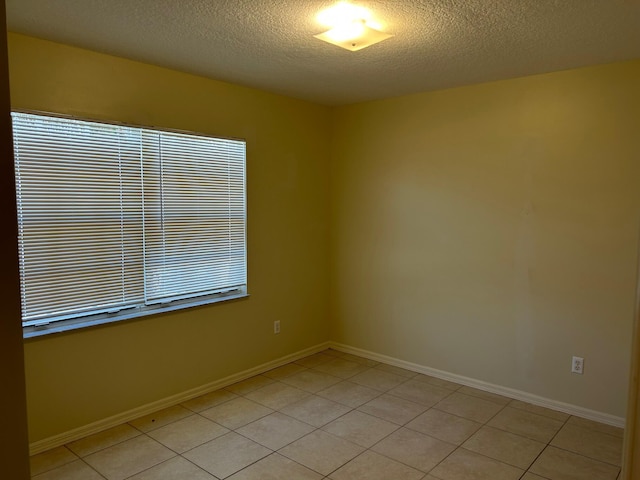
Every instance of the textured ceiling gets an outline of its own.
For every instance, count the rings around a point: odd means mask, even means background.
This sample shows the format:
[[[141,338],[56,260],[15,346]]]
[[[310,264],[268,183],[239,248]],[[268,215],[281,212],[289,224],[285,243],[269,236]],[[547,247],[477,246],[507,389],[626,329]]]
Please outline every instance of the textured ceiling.
[[[9,30],[21,33],[265,90],[328,105],[339,105],[406,94],[640,57],[640,0],[364,0],[351,2],[369,8],[393,38],[358,52],[351,52],[320,41],[312,36],[325,30],[316,20],[317,13],[336,2],[318,0],[6,0]]]

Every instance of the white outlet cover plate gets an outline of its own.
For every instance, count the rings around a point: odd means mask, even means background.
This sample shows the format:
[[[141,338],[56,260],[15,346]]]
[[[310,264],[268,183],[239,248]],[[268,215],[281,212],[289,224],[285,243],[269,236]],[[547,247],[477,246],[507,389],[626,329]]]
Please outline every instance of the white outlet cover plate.
[[[582,357],[573,356],[572,359],[572,367],[571,372],[574,373],[579,374],[583,374],[584,368],[584,358]]]

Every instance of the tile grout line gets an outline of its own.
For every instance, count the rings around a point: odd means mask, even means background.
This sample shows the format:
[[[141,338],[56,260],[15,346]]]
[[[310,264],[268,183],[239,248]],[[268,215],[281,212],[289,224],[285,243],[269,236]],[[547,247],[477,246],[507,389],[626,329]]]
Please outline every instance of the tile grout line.
[[[541,451],[531,463],[527,469],[528,470],[525,471],[535,475],[538,475],[530,470],[531,468],[538,460],[551,444],[553,440],[562,429],[567,424],[571,417],[571,415],[569,415],[564,421],[562,425],[551,438],[546,444],[544,448]]]
[[[510,402],[506,404],[500,404],[496,402],[491,402],[502,407],[499,410],[485,422],[480,425],[482,425],[477,431],[473,433],[459,445],[446,457],[429,471],[433,471],[434,469],[457,451],[461,449],[466,451],[500,463],[523,471],[521,478],[529,471],[529,469],[546,448],[551,444],[546,442],[545,446],[527,468],[523,469],[522,467],[500,460],[494,458],[488,455],[470,450],[464,447],[464,444],[483,427],[495,428],[500,431],[521,437],[530,440],[534,440],[527,437],[495,427],[489,427],[489,422],[509,406]],[[469,420],[471,419],[437,409],[437,404],[430,408],[433,408],[437,410],[464,419]],[[485,398],[458,392],[465,395],[487,401],[492,401]],[[564,426],[570,417],[564,420],[563,426]],[[553,438],[555,437],[562,427],[560,428]],[[538,416],[544,417],[542,414]],[[427,474],[432,474],[428,472]]]
[[[375,418],[379,418],[383,420],[386,420],[378,416],[366,413],[359,410],[358,409],[364,405],[386,394],[389,394],[390,391],[399,386],[402,385],[415,378],[415,376],[413,377],[409,377],[405,378],[402,382],[388,390],[384,391],[376,390],[381,393],[379,395],[360,405],[356,407],[348,407],[352,409],[351,410],[340,416],[325,424],[326,425],[346,415],[355,411],[357,411],[364,414],[369,415]],[[197,415],[225,428],[227,428],[222,425],[218,424],[218,423],[199,414],[199,412],[193,412],[193,414],[179,419],[174,420],[166,424],[159,427],[153,429],[148,432],[142,432],[134,426],[130,425],[133,428],[139,431],[150,439],[155,441],[155,439],[149,435],[148,434],[148,433],[159,429],[177,422],[186,418],[188,418],[194,415]],[[330,433],[321,429],[324,425],[320,427],[316,427],[315,425],[308,424],[308,423],[290,416],[278,410],[274,410],[274,412],[273,412],[240,427],[238,427],[238,429],[250,424],[258,421],[267,416],[272,414],[273,413],[277,412],[288,417],[306,424],[314,428],[313,432],[309,432],[309,434],[312,433],[317,430],[321,430],[326,433]],[[373,445],[372,446],[372,447],[384,440],[386,438],[394,433],[403,427],[405,425],[399,425],[394,423],[395,422],[390,422],[397,426],[397,428],[386,436],[381,439]],[[358,373],[346,378],[340,378],[340,381],[345,381],[359,374],[359,373],[363,373],[370,370],[375,368],[375,366],[370,366],[368,369]],[[251,441],[255,441],[239,432],[237,432],[237,429],[230,429],[230,431],[232,431],[237,434]],[[163,442],[157,442],[159,443],[175,453],[177,456],[181,456],[182,458],[182,454],[177,452],[169,447],[163,444],[161,443]],[[273,450],[265,445],[263,445],[258,442],[255,442],[266,448],[270,450],[271,450],[271,452],[268,456],[272,455],[273,453],[277,453],[277,450]],[[278,382],[292,387],[293,388],[299,388],[292,385],[287,384],[276,379],[272,379],[275,381],[272,383]],[[248,394],[257,390],[264,387],[260,387],[240,395],[241,396]],[[443,400],[451,395],[456,392],[456,390],[452,390],[447,396],[440,400]],[[319,390],[318,392],[311,392],[303,390],[311,395],[315,395],[321,391],[323,390]],[[194,449],[197,448],[207,442],[205,442],[202,444],[194,447],[182,453],[186,453],[186,452]],[[377,452],[373,452],[370,447],[365,449],[365,452],[370,451],[374,453],[378,453]],[[297,439],[280,448],[283,448],[298,440],[299,439]],[[408,400],[401,397],[396,396],[396,398],[397,398],[401,399],[409,401]],[[282,377],[285,378],[289,376],[295,375],[295,373]],[[243,468],[246,468],[260,460],[257,460],[257,461]],[[228,400],[224,402],[221,402],[221,404],[225,403],[231,400]],[[391,458],[390,457],[386,457],[384,454],[380,454],[387,458]],[[149,467],[149,469],[154,467],[158,465],[158,464],[151,467]],[[288,404],[280,408],[283,408],[290,404]],[[362,447],[361,445],[355,444],[353,445],[358,445],[358,446]],[[406,466],[413,468],[415,468],[408,465]],[[422,414],[417,414],[416,417],[420,415]],[[297,402],[292,402],[291,404],[296,403]],[[431,407],[430,407],[426,410],[428,411]],[[312,370],[312,368],[310,369],[305,369],[308,370]],[[396,461],[398,460],[392,459],[390,459]],[[404,464],[401,462],[397,462],[402,464]],[[160,463],[160,464],[165,462],[164,461]],[[391,395],[395,396],[396,395],[390,394]],[[360,455],[364,453],[363,451]],[[389,372],[384,372],[387,373],[391,373]],[[91,452],[94,453],[98,453],[96,452]],[[368,387],[366,388],[370,388],[372,387]],[[476,397],[474,398],[478,398],[480,397]],[[174,457],[171,458],[175,458],[175,455]],[[171,459],[166,460],[167,461]],[[299,373],[301,372],[296,372]],[[326,372],[321,372],[324,373]],[[332,374],[327,374],[330,375]],[[424,382],[427,383],[429,382]],[[266,384],[265,387],[267,386]],[[360,385],[363,386],[365,385]],[[185,408],[187,407],[182,407]],[[339,438],[341,437],[336,437]],[[123,442],[118,442],[121,443]],[[262,457],[265,458],[267,457]],[[343,466],[339,467],[340,468]],[[243,469],[239,470],[240,471]]]
[[[423,411],[402,424],[390,421],[380,416],[360,410],[359,409],[373,401],[387,395],[424,407],[427,405],[418,403],[391,392],[393,390],[413,380],[419,381],[431,386],[443,389],[450,390],[449,388],[430,383],[428,380],[422,380],[415,378],[422,374],[406,370],[416,374],[409,377],[391,372],[377,367],[388,364],[376,361],[373,365],[366,362],[358,362],[347,356],[352,354],[336,355],[324,353],[326,355],[333,358],[309,367],[299,364],[294,361],[276,368],[280,368],[286,365],[295,365],[299,366],[303,369],[277,378],[269,377],[263,373],[236,383],[241,383],[255,377],[263,376],[270,381],[267,384],[240,394],[232,391],[225,387],[222,389],[235,395],[237,397],[228,399],[204,409],[198,412],[182,405],[181,403],[174,406],[167,407],[167,409],[172,408],[178,406],[190,413],[186,416],[174,419],[158,427],[152,428],[146,432],[133,425],[129,422],[125,422],[120,425],[127,425],[138,433],[131,437],[99,449],[83,456],[76,454],[67,444],[62,446],[75,458],[70,461],[53,468],[37,473],[40,475],[58,469],[78,460],[90,468],[103,478],[105,478],[102,474],[86,462],[85,458],[89,456],[103,451],[139,437],[143,435],[148,439],[174,453],[172,457],[149,467],[125,478],[129,478],[143,472],[149,470],[178,457],[182,458],[199,469],[204,471],[216,478],[217,477],[193,462],[182,455],[228,433],[232,432],[267,449],[271,452],[238,470],[230,475],[234,475],[262,460],[271,456],[275,453],[288,459],[296,464],[322,475],[324,475],[294,460],[279,453],[279,451],[306,436],[314,433],[320,431],[329,435],[336,436],[322,429],[341,418],[354,412],[369,416],[389,423],[394,425],[395,429],[368,447],[363,446],[338,436],[336,437],[365,449],[363,451],[328,474],[322,477],[327,479],[335,472],[367,452],[379,455],[420,472],[425,472],[412,466],[388,456],[386,454],[373,451],[372,448],[382,442],[402,429],[410,430],[453,446],[454,448],[450,453],[434,466],[424,476],[428,475],[436,468],[457,451],[461,449],[494,461],[520,469],[520,467],[493,458],[487,455],[469,450],[463,447],[464,443],[483,427],[487,427],[491,421],[508,407],[542,417],[558,420],[559,419],[515,407],[509,407],[513,400],[505,404],[503,404],[481,396],[459,391],[464,386],[460,385],[457,389],[451,391],[444,397],[434,404],[428,407]],[[313,425],[303,420],[299,419],[281,411],[288,406],[302,401],[303,399],[297,400],[286,404],[278,408],[272,408],[246,396],[252,393],[275,383],[279,383],[285,386],[299,390],[308,395],[303,398],[315,397],[334,402],[349,409],[348,411],[343,414],[320,426]],[[220,435],[211,440],[204,442],[189,449],[182,453],[177,452],[163,443],[155,439],[148,434],[152,432],[176,423],[187,418],[193,417],[195,415],[228,430],[225,434]],[[279,448],[274,450],[236,431],[237,430],[260,420],[276,412],[287,417],[300,422],[313,428],[313,430]],[[452,444],[423,432],[408,427],[406,426],[420,416],[433,409],[453,416],[480,424],[481,426],[458,445]],[[227,403],[237,398],[242,398],[267,408],[272,411],[259,418],[233,429],[228,428],[212,419],[200,414],[204,411]],[[475,399],[490,402],[501,407],[497,412],[484,422],[478,422],[469,418],[438,409],[437,405],[455,393],[459,393],[462,395]],[[367,389],[376,391],[377,395],[356,406],[347,405],[323,396],[320,393],[342,382],[347,382]],[[564,419],[561,426],[553,435],[519,478],[525,476],[528,472],[535,475],[530,469],[546,450],[550,447],[552,447],[583,458],[616,468],[618,469],[618,477],[620,470],[620,466],[590,457],[584,454],[576,452],[560,447],[551,444],[559,434],[567,425],[571,425],[581,430],[598,433],[611,437],[619,438],[617,435],[584,426],[571,424],[570,421],[573,415],[570,415]],[[281,380],[303,372],[309,372],[320,373],[335,378],[337,382],[318,391],[312,392],[287,383]],[[352,381],[354,377],[374,370],[378,370],[378,372],[402,378],[402,381],[393,387],[382,390]],[[339,359],[367,367],[366,369],[346,377],[340,376],[330,373],[315,369],[319,366]],[[502,431],[528,439],[529,437],[505,430],[498,427],[492,427]],[[324,354],[321,351],[313,355]],[[98,435],[103,432],[99,432],[93,435]],[[160,412],[166,409],[158,410]]]
[[[444,461],[451,455],[460,447],[449,443],[418,431],[404,426],[412,421],[411,419],[410,421],[401,426],[368,448],[363,453],[370,451],[373,453],[384,456],[384,457],[394,461],[411,468],[417,471],[424,473],[423,478],[430,474],[430,472],[434,470],[438,465]],[[426,473],[412,466],[393,458],[389,457],[385,454],[373,451],[371,448],[378,444],[402,428],[407,428],[407,429],[434,439],[446,443],[455,447],[452,451],[439,462],[435,465]],[[423,412],[415,417],[416,418],[421,415],[425,413],[433,408],[441,401],[453,395],[457,390],[453,390],[453,391],[441,399],[440,401],[428,408]],[[398,385],[399,386],[406,383],[410,380],[416,377],[411,377],[413,378],[408,379],[404,382]],[[402,398],[401,396],[396,398]]]
[[[100,472],[87,462],[83,459],[85,458],[80,457],[79,460],[83,462],[86,465],[92,470],[97,473],[100,477],[106,480],[108,478]]]
[[[467,451],[470,451],[463,448],[462,445],[478,431],[490,421],[503,410],[504,410],[505,406],[501,406],[503,407],[484,423],[476,422],[477,423],[481,423],[482,426],[477,430],[471,434],[464,440],[451,452],[444,458],[433,467],[427,474],[431,474],[430,472],[434,470],[460,449]],[[449,413],[450,412],[445,412],[436,408],[437,402],[432,408],[445,413]],[[470,420],[470,419],[456,415],[459,418],[464,418],[462,419]],[[478,454],[487,458],[492,458],[484,455]],[[452,394],[458,391],[456,389]],[[476,453],[475,451],[471,453]],[[448,398],[450,396],[444,398]],[[453,415],[455,414],[450,414]],[[494,460],[496,459],[491,459]]]
[[[65,445],[60,446],[50,450],[55,450],[59,448],[61,448],[67,450],[70,454],[74,456],[74,458],[61,464],[51,468],[47,468],[47,469],[42,471],[35,475],[32,475],[32,477],[44,474],[65,466],[79,459],[81,459],[81,457],[71,450]],[[47,452],[42,452],[45,453]]]
[[[356,412],[371,416],[371,417],[383,420],[388,421],[380,417],[363,412],[358,409],[364,405],[374,400],[379,398],[384,395],[388,393],[391,389],[385,391],[381,391],[371,387],[353,382],[350,383],[374,390],[380,394],[359,405],[355,407],[349,405],[339,404],[350,408],[350,410],[323,425],[319,427],[315,427],[315,430],[304,436],[306,436],[318,431],[325,433],[364,449],[364,450],[354,457],[343,464],[339,466],[330,472],[322,478],[328,479],[332,474],[352,461],[359,457],[363,454],[370,451],[377,454],[377,452],[373,452],[370,447],[365,447],[349,440],[343,438],[335,435],[322,429],[327,425],[351,413]],[[371,446],[374,446],[380,442],[400,429],[403,425],[398,425],[393,422],[388,422],[394,424],[397,428],[381,439],[376,442]],[[346,378],[342,378],[341,381],[349,381],[349,379],[354,377],[362,373],[375,369],[376,365],[368,367],[368,369],[350,376]],[[397,385],[391,388],[393,389],[409,381],[412,377],[411,378],[407,378]],[[331,387],[328,387],[324,389],[319,391],[312,395],[320,396],[320,398],[325,398],[318,395],[317,394],[324,390],[325,390]],[[318,474],[323,475],[322,473],[305,466]],[[288,445],[295,443],[298,439],[291,442]],[[294,459],[289,459],[297,463]],[[387,372],[381,371],[384,373],[391,373]],[[392,460],[396,461],[398,460],[390,459]]]
[[[612,464],[608,462],[591,457],[581,453],[570,450],[566,448],[561,447],[554,445],[549,444],[546,446],[558,449],[571,454],[585,458],[592,461],[616,468],[619,470],[621,469],[621,466],[619,465]]]
[[[301,464],[295,460],[285,456],[279,453],[279,451],[287,446],[292,444],[304,437],[313,433],[319,430],[330,435],[333,435],[328,432],[322,430],[322,425],[321,427],[317,427],[306,422],[298,419],[287,414],[278,409],[273,409],[272,412],[260,418],[241,426],[236,429],[231,429],[229,430],[239,435],[248,440],[256,443],[267,449],[271,450],[271,453],[263,457],[235,472],[231,475],[238,473],[256,463],[276,453],[303,467],[315,472],[320,475],[324,475],[320,472],[318,472],[305,465]],[[239,429],[256,422],[269,415],[271,415],[276,412],[280,414],[301,422],[314,428],[315,429],[303,436],[292,441],[276,450],[272,450],[272,449],[252,439],[237,431]],[[285,383],[280,381],[279,379],[271,379],[275,381],[273,383],[277,382],[290,387],[295,388],[309,394],[309,396],[316,395],[321,391],[330,388],[330,386],[317,392],[313,393]],[[344,405],[350,409],[350,410],[330,421],[325,424],[326,425],[356,410],[357,407],[353,407]],[[246,397],[245,395],[258,390],[264,387],[261,387],[254,390],[252,390],[243,394],[237,394],[240,396],[248,400],[253,401],[259,404],[268,408],[272,408],[260,403]],[[334,375],[328,374],[325,372],[321,372],[339,379],[339,383],[346,380],[346,379],[338,377]],[[303,399],[295,401],[280,407],[280,409],[284,408],[289,405],[296,403],[303,400]],[[295,373],[288,375],[286,375],[282,378],[287,378],[287,377],[295,375]],[[351,378],[357,375],[357,373],[347,378]],[[308,370],[313,370],[313,368],[308,368],[304,367]],[[369,367],[366,371],[367,371],[375,367]],[[340,468],[344,465],[342,465],[337,468]],[[327,476],[322,478],[329,478]],[[332,471],[329,475],[334,472]],[[323,363],[328,363],[327,361]],[[380,394],[382,395],[384,393],[384,392]],[[322,396],[318,398],[323,398]],[[339,436],[335,438],[340,438]],[[296,372],[299,373],[301,372]],[[304,397],[307,398],[309,397]],[[374,397],[377,398],[379,397]],[[338,403],[340,402],[335,402]],[[354,442],[349,442],[352,443]],[[358,444],[353,444],[356,445]],[[196,448],[198,447],[193,447]]]
[[[528,472],[534,474],[530,470],[531,466],[533,465],[546,449],[550,444],[553,439],[566,423],[570,417],[570,416],[565,419],[563,424],[548,442],[545,443],[545,447],[536,456],[530,463],[527,468],[525,468],[523,473],[520,478],[524,477]],[[511,401],[507,404],[488,421],[484,424],[489,427],[488,423],[500,413],[506,409],[510,405]],[[531,438],[501,429],[497,427],[490,427],[495,428],[504,432],[510,433],[527,439],[532,440]],[[538,415],[532,412],[526,412],[536,415]],[[543,415],[539,415],[540,417],[544,417]],[[514,408],[513,406],[509,408]],[[527,410],[521,410],[526,411]]]
[[[395,430],[376,442],[370,447],[366,448],[365,451],[354,457],[354,459],[368,451],[377,454],[384,456],[384,457],[401,464],[419,471],[421,470],[416,469],[410,465],[405,464],[405,463],[392,458],[382,453],[376,452],[371,449],[373,447],[387,438],[402,428],[406,428],[414,431],[408,427],[406,427],[406,424],[411,422],[412,420],[425,413],[434,407],[436,410],[443,411],[436,408],[437,404],[444,400],[450,396],[457,392],[469,397],[482,400],[487,401],[500,406],[501,408],[492,416],[488,420],[481,424],[483,426],[487,426],[490,421],[507,407],[509,406],[509,403],[505,404],[499,403],[480,396],[472,395],[457,391],[460,389],[452,390],[447,396],[442,398],[439,402],[433,405],[423,412],[417,415],[411,420],[401,425],[395,424],[395,422],[389,422],[394,423],[397,427]],[[362,412],[359,408],[376,399],[382,396],[387,394],[403,400],[410,401],[410,400],[398,396],[390,393],[393,389],[398,387],[406,383],[415,378],[415,377],[407,377],[404,381],[392,388],[388,390],[384,391],[377,391],[381,393],[378,396],[374,397],[368,401],[356,407],[347,406],[352,409],[341,416],[334,418],[331,422],[328,422],[323,426],[317,427],[308,423],[303,420],[300,420],[278,410],[274,410],[283,415],[287,416],[292,419],[300,421],[316,429],[306,434],[308,435],[318,430],[320,430],[326,433],[330,433],[322,429],[322,427],[344,416],[355,411],[377,418],[387,421],[383,418],[376,415],[370,414],[366,412]],[[496,461],[511,466],[515,468],[521,469],[521,467],[504,462],[501,461],[484,454],[468,450],[463,447],[464,442],[466,442],[467,439],[458,446],[451,444],[449,444],[455,446],[454,450],[437,464],[429,471],[431,471],[437,467],[440,463],[444,462],[447,458],[458,450],[462,448],[463,450],[471,452],[491,460]],[[522,476],[528,472],[531,466],[548,446],[550,446],[551,442],[563,427],[569,422],[570,416],[563,422],[562,427],[557,431],[549,442],[545,444],[545,448],[536,457],[524,471]],[[314,392],[305,391],[311,395],[316,396],[320,392],[329,388],[330,386],[324,389]],[[341,381],[349,381],[347,380],[359,374],[355,374],[351,376],[346,378],[341,378]],[[420,433],[440,441],[443,441],[424,433],[415,431]],[[297,439],[280,448],[284,448],[289,445],[300,439]],[[370,370],[376,368],[373,366],[366,370],[359,373],[363,373]],[[330,475],[343,466],[347,464],[345,463],[329,474]],[[453,414],[450,415],[453,415],[467,420],[471,420],[470,419]],[[515,434],[512,432],[506,432],[516,435],[520,436],[524,438],[528,438],[521,435]],[[599,461],[588,457],[584,455],[580,455],[588,459]],[[261,419],[257,419],[247,425],[255,422]],[[271,452],[273,453],[277,453],[279,449]],[[298,388],[288,384],[284,384],[290,386],[294,388]],[[297,463],[294,459],[289,459]],[[606,464],[611,465],[606,462],[601,462]],[[362,445],[354,444],[359,446],[362,447]],[[428,381],[424,383],[430,384]],[[537,415],[543,417],[545,415]],[[237,432],[240,435],[245,436],[238,432]],[[430,472],[426,472],[426,476]],[[498,428],[498,430],[505,431],[503,430]],[[587,430],[592,430],[590,429],[584,428]],[[473,434],[468,437],[471,438]],[[252,441],[252,439],[245,437]],[[577,452],[572,452],[568,451],[571,453],[575,453]],[[286,375],[289,376],[296,374]],[[389,371],[384,373],[390,373]],[[292,402],[292,404],[298,402]],[[527,413],[533,413],[532,411]],[[303,438],[305,435],[299,438]],[[270,448],[263,445],[266,448]],[[309,468],[303,465],[305,468]],[[321,373],[326,373],[325,371]],[[283,381],[279,383],[284,383]],[[355,385],[360,385],[359,383]],[[360,386],[365,386],[364,384]],[[366,388],[371,388],[370,386]],[[291,405],[288,404],[284,406]],[[450,413],[446,412],[442,411],[445,413]],[[237,428],[242,428],[241,426]],[[320,472],[316,472],[320,474]],[[307,370],[313,370],[312,369]],[[327,374],[330,375],[332,374]],[[436,386],[438,385],[433,385]],[[251,392],[246,392],[249,393]],[[322,398],[324,397],[319,397]],[[280,407],[283,408],[285,407]],[[341,437],[336,437],[339,438]],[[444,442],[447,443],[449,442]],[[564,450],[567,451],[569,450]]]

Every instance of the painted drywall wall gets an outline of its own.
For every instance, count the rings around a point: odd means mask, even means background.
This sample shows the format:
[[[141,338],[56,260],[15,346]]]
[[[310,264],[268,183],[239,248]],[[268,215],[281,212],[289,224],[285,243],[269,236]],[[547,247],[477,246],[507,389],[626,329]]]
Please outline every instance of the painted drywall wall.
[[[10,63],[13,107],[247,138],[248,144],[249,276],[250,299],[27,341],[25,346],[31,442],[40,440],[197,386],[329,339],[380,353],[623,417],[633,306],[639,198],[635,190],[639,144],[637,139],[640,67],[638,62],[590,68],[330,109],[253,90],[19,35],[10,35]],[[568,374],[570,358],[574,354],[587,358],[584,377]],[[282,334],[271,334],[274,319],[282,320]],[[332,331],[327,330],[328,299],[331,303]]]
[[[25,341],[25,352],[30,440],[34,442],[216,380],[328,340],[328,164],[329,109],[315,105],[212,80],[19,35],[9,35],[12,107],[186,130],[247,139],[248,287],[251,296],[247,299]],[[273,335],[273,320],[281,320],[281,334]]]
[[[634,301],[640,206],[640,60],[397,98],[338,108],[333,114],[331,266],[332,340],[433,368],[618,416],[625,417]],[[584,376],[570,374],[571,355],[585,357]]]
[[[2,387],[0,398],[0,463],[3,477],[18,480],[26,480],[30,478],[29,465],[24,362],[22,336],[20,324],[20,297],[17,246],[15,240],[17,236],[15,189],[11,134],[9,84],[6,34],[5,1],[0,0],[0,200],[3,229],[0,233],[0,301],[3,306],[3,313],[0,319],[0,383]]]

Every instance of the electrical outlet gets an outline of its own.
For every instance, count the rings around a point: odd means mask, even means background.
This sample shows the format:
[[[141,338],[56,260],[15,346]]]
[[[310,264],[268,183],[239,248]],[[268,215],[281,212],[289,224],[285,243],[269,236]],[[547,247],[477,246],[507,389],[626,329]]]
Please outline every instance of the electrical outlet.
[[[582,375],[584,372],[584,358],[575,356],[573,356],[572,361],[572,365],[571,372],[574,373]]]
[[[281,321],[277,320],[275,321],[273,326],[274,330],[274,334],[279,334],[280,332],[280,322]]]

